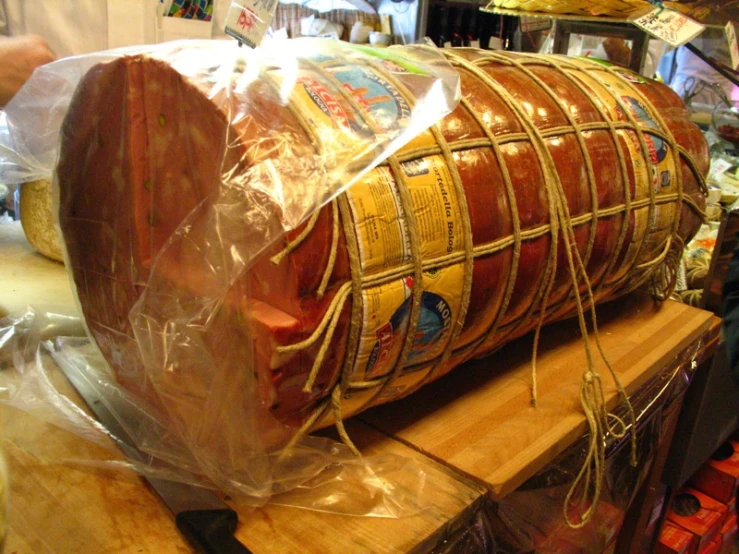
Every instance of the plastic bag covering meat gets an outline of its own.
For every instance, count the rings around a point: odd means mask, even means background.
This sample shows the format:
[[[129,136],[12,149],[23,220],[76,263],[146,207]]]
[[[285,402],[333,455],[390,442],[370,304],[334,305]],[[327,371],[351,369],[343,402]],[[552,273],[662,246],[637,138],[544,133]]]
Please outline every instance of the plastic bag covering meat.
[[[86,335],[83,322],[78,318],[32,310],[0,319],[0,403],[4,405],[4,418],[26,417],[26,423],[0,426],[0,448],[17,449],[30,455],[41,464],[62,464],[74,467],[119,471],[129,469],[145,476],[209,487],[213,485],[180,437],[167,426],[167,418],[120,386],[99,352]],[[283,465],[274,457],[263,462],[273,464],[274,481],[270,490],[273,496],[249,497],[243,494],[243,486],[231,485],[227,489],[240,494],[234,498],[235,505],[245,509],[269,501],[276,504],[357,516],[392,518],[406,517],[434,505],[437,493],[426,485],[427,474],[413,459],[384,452],[357,459],[345,446],[328,437],[307,437],[293,458]],[[70,382],[82,382],[89,393],[107,407],[130,438],[135,437],[141,455],[131,456],[126,440],[113,434],[93,417]]]
[[[114,370],[127,404],[135,405],[144,423],[127,428],[141,448],[180,468],[196,469],[227,492],[264,498],[318,481],[323,467],[344,459],[344,480],[355,481],[344,446],[320,438],[303,437],[280,459],[271,447],[296,435],[296,428],[265,413],[254,376],[250,339],[235,341],[222,333],[223,313],[233,314],[234,302],[249,306],[249,294],[239,279],[261,251],[280,239],[376,165],[453,110],[459,99],[459,76],[435,48],[423,45],[378,50],[331,41],[307,40],[271,44],[257,50],[239,49],[234,42],[193,42],[125,49],[63,60],[40,69],[7,107],[8,129],[0,137],[0,180],[17,183],[58,174],[63,208],[80,200],[85,204],[61,215],[62,225],[72,220],[80,233],[66,231],[66,261],[75,278],[88,329]],[[388,481],[356,461],[354,474],[367,473],[374,502],[382,502]],[[77,280],[83,251],[99,264],[83,281]],[[412,463],[386,460],[378,465],[386,475]],[[175,373],[187,377],[173,390],[167,378]],[[390,502],[390,508],[368,510],[383,515],[403,512]],[[201,423],[196,431],[183,422],[193,414]],[[132,205],[120,198],[124,188],[136,197]],[[129,324],[129,308],[138,297],[141,301]],[[117,279],[112,298],[102,290]],[[170,263],[182,254],[184,265],[176,269]],[[238,376],[230,375],[233,362],[243,369]],[[320,502],[329,510],[337,495]],[[114,390],[109,380],[101,390]]]

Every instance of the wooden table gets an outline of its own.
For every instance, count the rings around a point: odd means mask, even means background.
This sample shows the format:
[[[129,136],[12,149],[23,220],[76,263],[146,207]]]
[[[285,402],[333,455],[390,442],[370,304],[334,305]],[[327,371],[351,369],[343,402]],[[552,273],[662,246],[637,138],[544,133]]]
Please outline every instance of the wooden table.
[[[236,536],[254,552],[425,552],[451,532],[464,526],[489,495],[500,499],[548,463],[585,431],[585,422],[577,399],[584,362],[582,342],[572,321],[548,327],[543,334],[539,360],[539,407],[530,407],[530,336],[507,346],[492,359],[470,364],[398,403],[376,408],[348,422],[349,433],[364,453],[395,453],[414,460],[425,473],[431,507],[420,513],[400,520],[352,517],[301,510],[271,504],[255,510],[238,507],[241,523]],[[118,455],[112,446],[91,443],[18,410],[0,404],[0,437],[11,471],[11,511],[7,553],[188,552],[188,548],[176,530],[171,517],[156,495],[134,473],[66,466],[47,462],[68,456],[88,460],[109,459]],[[681,351],[697,347],[711,322],[711,314],[669,301],[659,306],[647,297],[636,295],[599,309],[600,334],[605,350],[630,393],[670,365]],[[12,305],[21,307],[37,298],[69,301],[65,309],[75,309],[69,290],[56,290],[49,296],[43,282],[59,288],[66,277],[58,263],[37,271],[35,258],[20,257],[15,265],[2,269],[12,275],[21,275],[35,286],[15,286]],[[20,247],[18,235],[0,237],[0,257]],[[74,397],[61,375],[51,369],[54,381]],[[613,385],[608,385],[609,406],[615,403]]]
[[[574,320],[546,327],[542,334],[538,364],[539,405],[534,409],[531,402],[531,368],[532,336],[525,337],[506,346],[491,359],[474,361],[420,390],[413,399],[378,407],[358,416],[363,421],[419,451],[485,483],[496,501],[511,492],[545,466],[586,431],[586,421],[579,404],[579,392],[586,361],[581,337]],[[645,295],[634,294],[598,308],[600,338],[605,352],[629,395],[672,364],[677,354],[697,346],[715,318],[711,313],[671,301],[658,304]],[[617,404],[616,388],[602,361],[598,360],[597,369],[603,375],[609,408]]]

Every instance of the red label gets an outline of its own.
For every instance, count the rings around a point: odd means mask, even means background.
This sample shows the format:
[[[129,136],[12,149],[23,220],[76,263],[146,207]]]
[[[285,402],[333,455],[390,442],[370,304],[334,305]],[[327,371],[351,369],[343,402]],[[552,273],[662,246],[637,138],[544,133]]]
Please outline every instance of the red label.
[[[352,130],[349,118],[343,108],[323,84],[310,78],[301,78],[298,82],[302,84],[308,94],[316,105],[340,127],[348,131]]]
[[[251,9],[243,6],[238,19],[238,24],[241,28],[243,30],[247,28],[250,29],[253,27],[256,21],[257,17],[256,13]]]

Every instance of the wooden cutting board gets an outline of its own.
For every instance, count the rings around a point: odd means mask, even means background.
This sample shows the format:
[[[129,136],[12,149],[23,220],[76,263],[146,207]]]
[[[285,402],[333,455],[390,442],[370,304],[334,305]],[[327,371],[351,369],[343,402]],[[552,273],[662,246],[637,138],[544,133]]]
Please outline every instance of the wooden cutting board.
[[[417,450],[486,484],[497,501],[520,486],[587,431],[586,421],[579,402],[579,393],[586,362],[582,339],[575,320],[545,326],[543,331],[538,362],[538,407],[532,407],[531,383],[532,335],[527,336],[508,345],[488,359],[472,362],[424,388],[409,398],[372,409],[359,415],[360,419]],[[629,395],[662,371],[676,367],[679,354],[700,349],[702,337],[717,319],[711,313],[671,301],[660,304],[645,294],[634,294],[597,308],[601,342],[608,357]],[[598,359],[597,368],[603,377],[609,408],[617,404],[616,388],[602,361]],[[591,336],[593,351],[598,354]]]
[[[121,460],[120,453],[111,441],[93,442],[42,421],[50,412],[41,405],[34,415],[0,404],[0,450],[4,450],[10,470],[10,493],[9,532],[4,552],[15,554],[187,553],[192,551],[180,535],[168,510],[151,488],[132,471],[95,467],[102,461]],[[239,513],[240,522],[236,537],[255,554],[294,554],[427,552],[459,528],[465,527],[486,499],[486,489],[393,439],[375,431],[358,421],[350,421],[346,427],[366,455],[398,455],[406,464],[415,464],[415,469],[392,483],[398,493],[420,489],[424,510],[400,519],[348,516],[270,504],[257,509],[232,503]],[[78,396],[48,357],[42,358],[53,385],[67,397],[81,404]],[[352,489],[345,484],[331,490],[353,494]],[[419,476],[424,486],[416,488]]]

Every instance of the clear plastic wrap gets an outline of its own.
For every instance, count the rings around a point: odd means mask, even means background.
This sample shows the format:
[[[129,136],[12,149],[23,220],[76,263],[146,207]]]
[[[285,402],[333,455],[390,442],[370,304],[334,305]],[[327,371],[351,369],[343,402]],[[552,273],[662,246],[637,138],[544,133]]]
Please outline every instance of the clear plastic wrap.
[[[28,429],[44,429],[43,425],[5,425],[0,438],[45,464],[57,464],[115,470],[130,469],[146,477],[153,477],[201,486],[213,486],[184,443],[151,409],[121,387],[93,344],[85,335],[81,319],[30,310],[22,315],[0,319],[0,403],[23,412],[55,430],[28,433]],[[283,469],[282,479],[272,484],[273,497],[236,495],[239,506],[259,505],[268,500],[276,504],[349,515],[373,517],[407,517],[433,504],[434,491],[425,487],[425,471],[415,460],[387,453],[357,458],[342,444],[329,437],[307,436],[300,444],[293,463]],[[101,424],[91,413],[71,383],[81,379],[108,408],[131,437],[140,437],[136,445],[141,452],[132,454],[126,443]],[[53,440],[39,440],[39,432],[60,437]],[[280,468],[274,457],[263,461],[274,464],[276,473]],[[240,485],[230,489],[240,493]]]
[[[419,509],[423,475],[410,461],[396,458],[358,460],[346,447],[327,438],[308,436],[265,412],[254,374],[251,348],[217,342],[225,321],[221,313],[249,305],[249,294],[240,280],[262,251],[295,230],[335,196],[454,109],[459,99],[459,76],[434,47],[419,45],[381,50],[326,40],[274,42],[257,50],[241,49],[233,42],[192,42],[126,49],[62,60],[40,69],[7,107],[7,130],[0,133],[0,181],[17,183],[40,179],[54,179],[66,249],[96,249],[93,240],[112,239],[127,216],[147,218],[151,231],[138,239],[139,251],[114,252],[110,259],[98,258],[100,274],[113,275],[117,264],[138,263],[148,274],[132,275],[126,291],[139,299],[131,313],[118,313],[120,328],[112,331],[127,334],[126,346],[107,344],[90,312],[84,324],[97,342],[37,341],[38,351],[89,380],[139,447],[158,462],[133,464],[141,471],[157,471],[159,462],[174,470],[173,479],[209,481],[228,493],[261,503],[278,494],[282,503],[364,515],[395,516]],[[39,338],[30,315],[5,323],[6,351],[15,342],[15,372],[3,372],[3,400],[95,441],[110,441],[102,429],[50,384],[38,355],[24,356],[27,333]],[[77,155],[90,159],[84,171],[93,174],[138,139],[151,142],[150,176],[176,183],[172,188],[136,174],[137,167],[119,165],[104,177],[140,185],[144,212],[126,213],[117,201],[80,187],[66,164]],[[65,196],[84,194],[100,209],[99,221],[65,211]],[[65,255],[83,305],[88,307],[96,286],[79,279],[68,250]],[[361,484],[368,494],[325,494],[325,482]],[[419,485],[406,494],[393,489],[393,474],[416,475]],[[117,309],[116,292],[94,305],[107,314]],[[166,225],[159,226],[153,205],[171,210]],[[198,272],[197,283],[179,281],[188,271]],[[163,135],[142,133],[141,125],[150,124]],[[167,173],[175,159],[182,174]],[[112,371],[104,361],[114,359]]]

